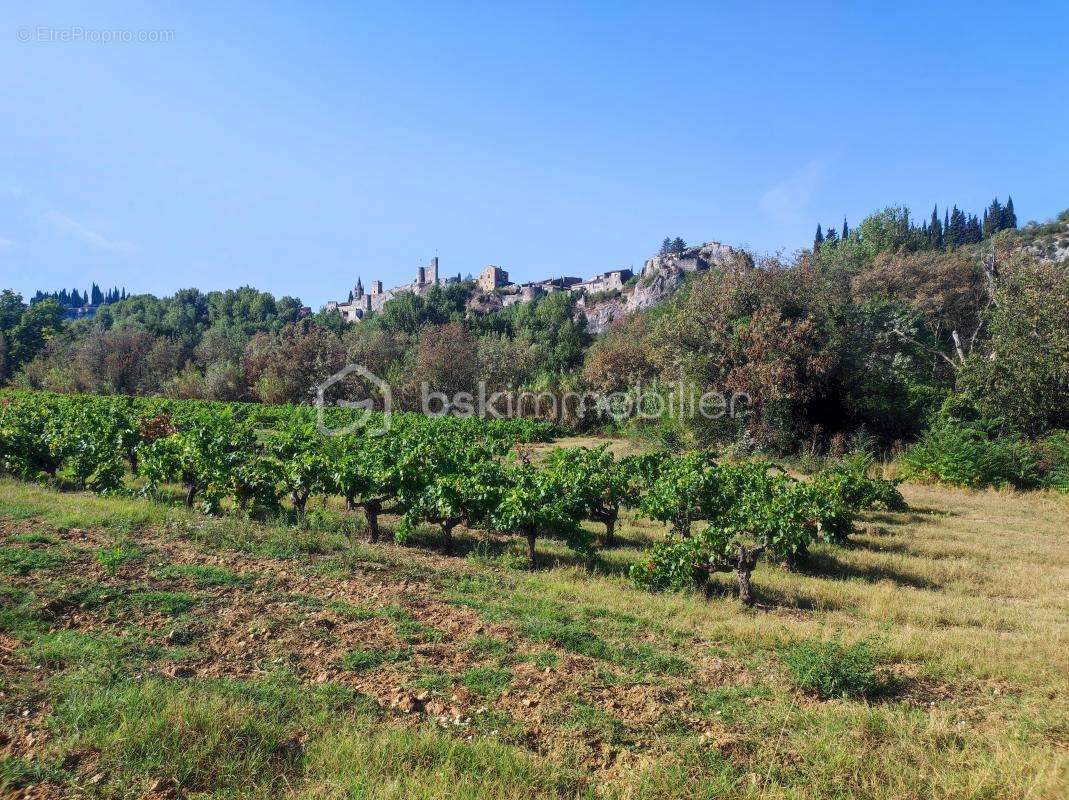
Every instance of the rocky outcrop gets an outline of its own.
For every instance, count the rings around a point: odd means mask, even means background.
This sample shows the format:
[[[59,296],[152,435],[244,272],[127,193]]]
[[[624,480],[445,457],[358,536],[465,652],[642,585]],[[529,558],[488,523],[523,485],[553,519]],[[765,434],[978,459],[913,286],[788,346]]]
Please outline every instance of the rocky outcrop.
[[[580,299],[576,308],[577,315],[585,316],[588,330],[595,334],[603,332],[614,322],[660,302],[677,290],[685,282],[687,273],[716,269],[731,269],[753,265],[748,254],[718,242],[709,242],[699,246],[688,248],[679,253],[661,254],[647,260],[637,282],[616,295],[595,300],[585,297]]]
[[[698,246],[688,248],[678,253],[661,254],[647,260],[642,272],[642,276],[651,276],[674,269],[690,272],[701,271],[716,267],[725,268],[734,264],[741,254],[738,250],[718,242],[709,242]]]

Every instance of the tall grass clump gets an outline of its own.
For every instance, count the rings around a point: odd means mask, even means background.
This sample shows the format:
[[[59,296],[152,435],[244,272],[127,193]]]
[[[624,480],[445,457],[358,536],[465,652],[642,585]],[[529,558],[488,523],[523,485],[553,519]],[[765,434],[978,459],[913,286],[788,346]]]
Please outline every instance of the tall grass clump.
[[[828,641],[820,642],[803,641],[792,644],[782,656],[794,686],[827,699],[842,697],[871,697],[886,688],[886,681],[877,669],[879,661],[878,643],[872,639],[862,639],[850,644],[843,644],[840,638],[836,637]]]

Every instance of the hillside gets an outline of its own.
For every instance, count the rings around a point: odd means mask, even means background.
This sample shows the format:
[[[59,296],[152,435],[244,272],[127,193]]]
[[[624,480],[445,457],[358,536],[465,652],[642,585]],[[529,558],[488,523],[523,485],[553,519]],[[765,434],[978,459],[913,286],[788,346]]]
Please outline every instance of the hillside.
[[[332,309],[306,316],[299,301],[249,289],[203,293],[191,288],[166,299],[141,294],[102,306],[95,318],[69,321],[51,299],[27,306],[7,291],[0,307],[0,377],[25,388],[268,403],[309,403],[318,386],[349,364],[361,365],[390,387],[393,409],[424,411],[429,396],[509,396],[515,412],[532,395],[552,398],[548,411],[528,402],[520,413],[552,419],[578,431],[622,427],[657,437],[670,446],[710,444],[780,454],[841,452],[848,441],[868,439],[883,453],[906,447],[939,421],[968,422],[983,434],[1036,439],[1068,426],[1069,322],[1061,311],[1069,299],[1069,213],[1048,223],[998,229],[956,210],[947,222],[916,223],[905,208],[887,208],[872,214],[840,238],[832,228],[812,248],[784,257],[760,257],[714,242],[692,247],[671,240],[630,279],[620,270],[562,289],[552,282],[484,290],[472,282],[420,283],[420,292],[402,290],[354,324]],[[636,420],[640,403],[678,391],[748,399],[746,418]],[[381,390],[351,380],[343,388],[348,400],[385,404]],[[606,412],[609,397],[622,398],[630,413]],[[575,397],[588,398],[595,414],[580,409]]]
[[[729,596],[649,595],[630,586],[621,573],[662,530],[627,517],[601,569],[589,574],[561,546],[550,546],[536,572],[517,567],[524,559],[507,540],[465,533],[457,539],[457,558],[438,555],[421,536],[405,547],[349,541],[338,509],[299,529],[210,517],[141,500],[64,493],[0,480],[0,564],[4,586],[0,656],[4,717],[0,786],[13,797],[332,797],[810,797],[901,798],[1060,797],[1066,776],[1065,631],[1069,555],[1063,535],[1069,513],[1064,497],[905,487],[912,512],[873,514],[851,549],[817,548],[814,569],[801,573],[761,567],[754,577],[763,605],[744,612]],[[890,688],[875,701],[819,698],[795,685],[790,665],[799,644],[842,636],[849,642],[875,635]]]

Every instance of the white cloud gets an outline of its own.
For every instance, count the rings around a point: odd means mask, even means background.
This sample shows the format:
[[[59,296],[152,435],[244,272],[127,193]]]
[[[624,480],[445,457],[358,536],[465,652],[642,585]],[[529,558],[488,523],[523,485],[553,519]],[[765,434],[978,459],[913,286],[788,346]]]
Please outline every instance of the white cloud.
[[[800,222],[807,216],[807,212],[822,184],[825,170],[824,164],[817,161],[811,161],[771,188],[760,199],[760,207],[779,224],[788,225]]]
[[[88,228],[67,216],[56,212],[49,212],[45,214],[45,219],[58,231],[81,241],[87,245],[96,249],[118,252],[131,252],[134,248],[132,243],[124,241],[116,241],[108,239],[101,234]]]

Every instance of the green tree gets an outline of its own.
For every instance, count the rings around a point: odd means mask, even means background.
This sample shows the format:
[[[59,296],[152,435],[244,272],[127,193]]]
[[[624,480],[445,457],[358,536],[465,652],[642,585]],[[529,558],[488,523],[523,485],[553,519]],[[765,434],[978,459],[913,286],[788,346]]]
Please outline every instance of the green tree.
[[[62,330],[63,309],[55,299],[48,299],[31,305],[24,310],[18,322],[10,331],[11,351],[10,360],[15,368],[27,363],[37,355],[51,339]]]
[[[1000,268],[1000,282],[986,320],[988,338],[985,346],[974,350],[965,361],[958,377],[958,385],[985,419],[1004,431],[1037,436],[1052,428],[1069,428],[1069,272],[1064,263],[1039,261],[1029,258],[1021,258]]]
[[[10,332],[18,323],[26,307],[21,296],[11,290],[7,289],[0,292],[0,332]]]

